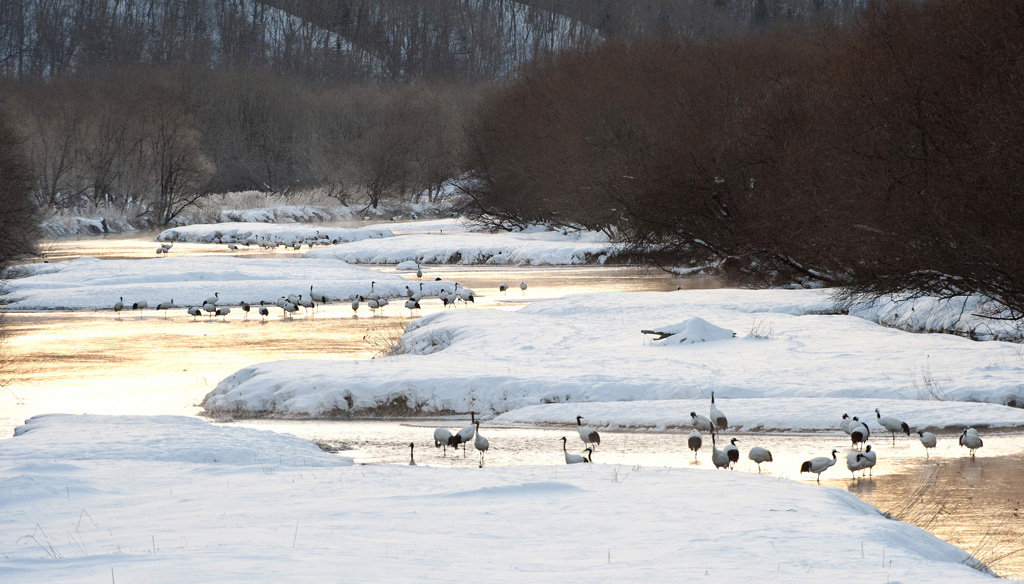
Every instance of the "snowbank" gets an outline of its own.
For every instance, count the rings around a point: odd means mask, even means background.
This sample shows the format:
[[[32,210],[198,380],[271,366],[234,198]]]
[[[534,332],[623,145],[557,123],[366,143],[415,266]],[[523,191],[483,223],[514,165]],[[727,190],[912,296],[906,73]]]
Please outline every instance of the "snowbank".
[[[145,299],[151,308],[166,300],[174,300],[175,306],[201,305],[203,300],[218,292],[221,305],[236,305],[243,300],[258,304],[262,299],[270,302],[291,294],[309,294],[311,288],[333,300],[348,299],[354,294],[367,295],[373,281],[375,291],[382,296],[404,298],[409,281],[393,274],[384,274],[338,261],[294,258],[243,258],[219,256],[171,256],[144,260],[103,260],[92,258],[19,266],[12,274],[23,276],[8,282],[10,290],[4,299],[12,309],[87,309],[110,308],[121,296],[128,305]],[[425,293],[435,294],[443,287],[453,288],[453,283],[445,281],[422,282]]]
[[[918,528],[888,518],[843,490],[753,474],[690,469],[627,469],[600,464],[567,466],[556,458],[552,466],[456,469],[401,466],[348,466],[349,460],[322,452],[307,442],[274,433],[212,426],[184,417],[138,418],[54,415],[32,418],[18,436],[0,442],[0,490],[4,495],[3,529],[0,533],[0,566],[6,582],[188,582],[285,581],[299,582],[368,581],[594,582],[613,581],[674,582],[712,578],[717,582],[749,583],[751,578],[784,582],[842,581],[854,574],[865,582],[995,582],[993,577],[967,567],[968,554]]]
[[[609,242],[604,234],[591,232],[569,233],[548,231],[524,233],[475,233],[469,232],[414,234],[393,238],[386,242],[374,241],[362,241],[308,251],[305,257],[338,259],[352,263],[379,264],[395,264],[410,260],[422,263],[510,265],[571,265],[604,262],[608,257],[617,253],[620,247]]]
[[[1024,410],[996,404],[910,400],[843,398],[748,398],[724,399],[716,391],[716,405],[727,417],[730,429],[736,431],[832,431],[838,433],[839,423],[844,412],[867,423],[873,437],[890,435],[879,423],[874,407],[884,416],[892,416],[908,423],[912,431],[925,430],[960,429],[964,427],[987,428],[1024,427]],[[693,411],[708,417],[709,399],[682,400],[546,404],[525,407],[496,416],[492,424],[564,424],[573,422],[578,415],[582,415],[590,427],[613,430],[621,429],[680,430],[689,431],[692,427],[689,413]]]
[[[322,467],[354,464],[351,458],[327,455],[313,443],[287,434],[237,427],[216,427],[200,419],[180,416],[116,416],[45,414],[32,417],[15,430],[15,439],[0,442],[0,456],[7,461],[51,460],[70,461],[120,461],[133,460],[160,463],[214,464],[243,466],[267,464],[307,467]]]
[[[899,298],[885,297],[854,304],[848,313],[891,327],[914,332],[945,332],[979,340],[1021,340],[1024,336],[1024,322],[986,318],[986,316],[1002,316],[1000,307],[989,299],[978,295],[947,298],[926,297],[914,298]]]
[[[827,292],[816,290],[698,290],[688,291],[580,295],[536,302],[513,312],[482,308],[435,313],[409,324],[402,341],[406,354],[368,361],[281,361],[251,365],[222,380],[202,403],[209,412],[232,415],[297,417],[344,416],[400,404],[411,413],[478,411],[490,415],[545,403],[624,402],[647,400],[706,399],[713,390],[720,398],[860,398],[864,403],[834,410],[828,419],[793,408],[794,415],[784,419],[730,417],[730,422],[745,427],[761,425],[781,429],[834,428],[843,411],[872,411],[877,400],[925,400],[929,407],[943,408],[946,422],[934,421],[940,427],[983,423],[982,419],[965,417],[970,410],[952,402],[1024,403],[1024,361],[1017,345],[1000,342],[979,343],[951,335],[909,333],[883,327],[853,316],[827,314],[832,305]],[[654,345],[641,331],[675,323],[695,315],[716,326],[740,332],[737,338],[711,343]],[[683,409],[656,423],[688,425],[690,409]],[[629,421],[609,418],[608,423],[623,426]],[[1005,424],[1024,423],[1020,416]]]
[[[157,241],[173,242],[178,241],[204,243],[229,243],[257,245],[264,244],[280,244],[285,245],[302,244],[306,245],[315,244],[324,245],[371,239],[379,239],[394,236],[390,230],[382,228],[338,228],[283,224],[234,222],[230,223],[204,224],[167,229],[157,236]]]

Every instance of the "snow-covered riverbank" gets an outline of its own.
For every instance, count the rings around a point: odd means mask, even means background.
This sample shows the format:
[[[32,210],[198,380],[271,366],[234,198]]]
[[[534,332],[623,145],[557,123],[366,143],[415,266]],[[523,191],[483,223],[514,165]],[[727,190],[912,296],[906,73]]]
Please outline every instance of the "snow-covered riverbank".
[[[190,418],[49,415],[31,418],[15,438],[0,441],[0,485],[5,511],[0,522],[0,573],[10,582],[251,582],[389,581],[574,582],[620,581],[675,582],[711,577],[718,582],[749,582],[751,578],[784,582],[861,580],[923,583],[995,581],[992,576],[968,567],[969,555],[914,526],[889,519],[844,490],[747,473],[590,465],[456,469],[400,466],[351,466],[348,459],[320,451],[307,441],[276,433],[213,426]]]
[[[208,411],[222,415],[308,417],[354,413],[400,402],[414,412],[475,411],[490,415],[548,403],[706,400],[714,390],[720,400],[739,398],[862,399],[861,407],[836,408],[828,425],[809,407],[790,406],[780,411],[730,417],[730,422],[741,426],[801,429],[832,428],[846,408],[853,415],[873,412],[874,400],[906,400],[910,409],[917,399],[931,408],[945,408],[944,416],[930,415],[928,425],[956,426],[982,423],[954,402],[1024,403],[1024,361],[1018,345],[1000,342],[976,342],[950,335],[909,333],[887,328],[854,316],[827,313],[831,303],[827,292],[812,290],[693,290],[689,291],[582,295],[535,302],[514,312],[486,309],[446,311],[412,322],[401,341],[406,354],[369,361],[280,361],[252,365],[223,380],[203,401]],[[641,330],[666,330],[693,317],[734,332],[737,336],[708,342],[678,343],[680,334],[658,341]],[[660,411],[646,416],[668,426],[688,424],[690,408],[663,403],[650,406]],[[1024,410],[1006,408],[1013,421],[992,423],[1024,424]],[[628,418],[608,420],[609,425],[628,426]]]
[[[336,260],[281,258],[196,257],[172,255],[164,258],[140,260],[105,260],[86,258],[54,263],[36,264],[15,268],[22,274],[32,274],[9,280],[10,291],[4,298],[10,309],[27,310],[110,309],[122,296],[128,308],[143,299],[151,308],[164,301],[173,300],[176,308],[199,305],[216,292],[220,294],[218,305],[236,306],[242,301],[258,304],[261,299],[271,303],[281,296],[310,293],[311,285],[314,293],[325,295],[333,301],[347,301],[353,295],[366,295],[372,289],[381,296],[405,298],[407,286],[420,286],[393,274],[384,274]],[[422,283],[426,294],[436,294],[444,287],[452,290],[454,282],[429,280]]]

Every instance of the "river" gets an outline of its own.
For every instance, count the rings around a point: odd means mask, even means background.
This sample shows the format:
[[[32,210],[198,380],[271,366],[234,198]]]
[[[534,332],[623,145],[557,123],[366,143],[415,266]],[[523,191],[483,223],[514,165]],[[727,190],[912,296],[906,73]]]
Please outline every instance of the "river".
[[[6,314],[7,349],[14,361],[10,383],[0,390],[0,436],[8,437],[24,419],[44,412],[199,415],[198,403],[217,382],[245,365],[268,360],[300,358],[368,359],[412,320],[407,310],[394,305],[378,316],[355,316],[346,304],[328,304],[312,315],[292,319],[270,318],[193,319],[180,310],[117,316],[112,311],[20,312]],[[852,479],[841,454],[839,462],[822,475],[822,484],[846,489],[897,518],[916,524],[973,553],[1004,577],[1024,578],[1024,521],[1020,516],[1024,490],[1024,442],[1020,432],[985,433],[985,448],[973,460],[957,444],[956,435],[944,435],[928,459],[916,438],[897,438],[895,446],[887,445],[871,477]],[[430,276],[456,280],[478,291],[477,305],[512,310],[534,300],[580,292],[674,290],[679,286],[709,288],[720,285],[712,279],[682,280],[660,272],[628,267],[501,267],[431,266]],[[408,443],[415,442],[417,463],[454,467],[479,465],[477,453],[443,452],[432,447],[432,429],[442,425],[454,431],[469,422],[461,419],[332,421],[243,420],[229,423],[292,433],[337,450],[363,464],[406,464],[409,458]],[[672,432],[603,432],[603,441],[593,456],[595,462],[616,465],[623,481],[635,467],[698,468],[717,473],[711,464],[708,444],[695,457],[686,447],[686,435]],[[582,448],[574,427],[491,427],[485,422],[480,431],[492,442],[485,465],[550,465],[554,475],[564,462],[560,437],[567,436],[571,452]],[[814,482],[814,477],[797,473],[802,460],[827,453],[834,447],[846,452],[846,436],[831,434],[735,434],[743,456],[735,472],[759,472],[745,455],[752,445],[770,448],[775,460],[762,466],[763,475]],[[86,255],[109,258],[154,258],[153,233],[132,236],[63,240],[47,246],[51,262]],[[175,254],[228,253],[224,246],[177,243]],[[522,294],[515,286],[522,280],[530,283],[529,294]],[[514,284],[508,294],[497,291],[499,282]],[[440,308],[424,305],[422,316]],[[393,267],[372,267],[381,272],[394,272]]]

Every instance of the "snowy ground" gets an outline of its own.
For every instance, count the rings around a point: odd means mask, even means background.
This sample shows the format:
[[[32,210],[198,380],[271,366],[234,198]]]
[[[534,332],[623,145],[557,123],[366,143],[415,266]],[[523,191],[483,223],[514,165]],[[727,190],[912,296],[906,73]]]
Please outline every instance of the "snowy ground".
[[[312,243],[323,245],[390,237],[394,235],[390,230],[382,227],[352,228],[323,227],[315,226],[262,223],[232,222],[228,223],[206,224],[172,228],[161,232],[157,237],[157,241],[166,242],[180,241],[201,243],[246,244],[257,246],[262,243],[289,245],[300,244],[308,246]]]
[[[105,260],[86,258],[61,262],[21,266],[20,271],[31,276],[9,280],[10,291],[5,299],[11,309],[110,309],[122,296],[129,309],[134,302],[145,300],[151,309],[162,301],[173,300],[176,307],[200,305],[217,291],[220,295],[219,305],[237,306],[243,300],[256,304],[263,300],[272,302],[284,294],[309,294],[311,285],[314,293],[327,295],[329,299],[348,299],[352,294],[366,295],[371,287],[382,296],[406,298],[406,286],[415,284],[396,275],[377,272],[335,260],[176,256],[141,260]],[[423,281],[425,293],[435,294],[443,287],[454,288],[452,281]]]
[[[968,554],[913,526],[889,519],[844,490],[764,476],[690,469],[628,468],[601,464],[465,469],[395,466],[350,466],[349,459],[322,452],[305,440],[269,432],[214,426],[191,418],[46,415],[30,419],[15,438],[0,441],[0,485],[4,512],[0,517],[0,571],[4,582],[325,582],[526,582],[677,582],[711,578],[718,582],[835,582],[851,578],[866,582],[983,582],[994,578],[964,565]]]
[[[911,426],[1024,425],[1024,410],[999,406],[975,409],[956,402],[973,401],[1000,404],[1024,402],[1024,358],[1019,345],[994,341],[977,342],[950,335],[909,333],[887,328],[854,316],[822,314],[831,304],[826,292],[811,290],[697,290],[689,291],[581,295],[536,302],[513,312],[492,309],[454,310],[430,315],[409,325],[402,340],[407,354],[368,361],[280,361],[252,365],[223,380],[206,398],[204,405],[211,412],[233,415],[319,416],[331,411],[357,410],[399,400],[424,411],[477,411],[487,416],[544,404],[591,402],[647,402],[601,416],[607,424],[625,428],[638,415],[642,425],[688,426],[694,405],[681,405],[659,400],[707,400],[713,390],[722,404],[736,398],[801,398],[814,401],[814,407],[786,401],[787,406],[766,410],[755,402],[739,402],[729,424],[744,428],[803,429],[834,428],[841,414],[869,415],[881,400],[899,400],[901,405],[887,406],[882,415],[903,415]],[[640,330],[669,328],[694,316],[736,333],[735,337],[699,343],[679,343],[678,335],[654,342]],[[570,421],[576,416],[564,408],[540,416]]]

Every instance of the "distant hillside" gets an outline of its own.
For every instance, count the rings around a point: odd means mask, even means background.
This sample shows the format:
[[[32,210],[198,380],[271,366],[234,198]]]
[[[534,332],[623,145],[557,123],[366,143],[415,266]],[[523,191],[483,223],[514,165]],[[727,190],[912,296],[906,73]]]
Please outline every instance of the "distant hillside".
[[[308,79],[385,79],[406,80],[422,78],[481,80],[500,78],[540,52],[584,45],[598,39],[612,37],[630,38],[669,33],[699,39],[752,32],[782,24],[808,22],[819,18],[843,22],[866,0],[332,0],[23,0],[0,3],[0,75],[10,78],[66,77],[92,67],[113,64],[190,64],[221,68],[260,66]]]

